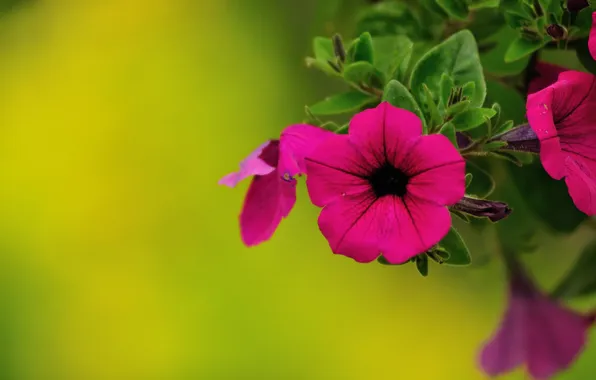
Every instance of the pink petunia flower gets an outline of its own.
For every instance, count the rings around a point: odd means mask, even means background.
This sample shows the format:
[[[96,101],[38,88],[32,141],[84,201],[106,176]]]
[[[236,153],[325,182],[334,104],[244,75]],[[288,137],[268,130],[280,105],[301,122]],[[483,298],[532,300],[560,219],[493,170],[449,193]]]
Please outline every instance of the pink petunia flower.
[[[547,379],[570,366],[582,351],[586,342],[588,329],[593,322],[593,316],[583,315],[565,307],[537,289],[523,269],[518,267],[510,273],[509,290],[509,305],[503,316],[500,326],[494,335],[485,345],[481,351],[479,358],[480,367],[490,376],[498,376],[513,370],[523,364],[534,379]]]
[[[556,179],[565,179],[570,195],[578,209],[589,215],[596,215],[596,77],[587,73],[572,71],[561,73],[557,82],[546,88],[528,97],[527,106],[527,115],[530,126],[540,142],[540,155],[543,166],[550,176]],[[509,134],[516,134],[515,130]]]
[[[437,244],[447,233],[451,225],[451,217],[446,205],[455,205],[465,194],[465,163],[458,151],[447,138],[441,135],[422,136],[422,121],[414,114],[385,102],[373,109],[366,110],[354,116],[350,123],[348,135],[333,135],[321,143],[306,159],[308,176],[307,185],[311,201],[316,205],[323,208],[318,220],[320,229],[328,241],[333,252],[350,257],[359,262],[369,262],[375,260],[381,252],[390,264],[402,263]]]
[[[296,182],[294,177],[305,173],[304,156],[309,153],[318,142],[333,133],[316,127],[305,125],[293,125],[286,128],[282,133],[279,140],[271,140],[261,145],[244,160],[240,164],[240,171],[226,175],[218,183],[233,188],[242,180],[250,176],[254,176],[245,199],[240,218],[241,237],[245,245],[252,246],[267,240],[272,236],[282,219],[286,217],[294,206],[296,199]]]
[[[592,25],[589,36],[588,43],[588,47],[591,54],[594,59],[596,60],[596,13],[595,11],[592,15]]]

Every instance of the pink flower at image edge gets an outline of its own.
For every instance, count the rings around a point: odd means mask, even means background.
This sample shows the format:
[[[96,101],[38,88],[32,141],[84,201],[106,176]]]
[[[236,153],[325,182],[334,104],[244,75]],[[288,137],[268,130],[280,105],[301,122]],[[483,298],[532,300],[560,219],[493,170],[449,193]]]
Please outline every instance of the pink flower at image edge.
[[[596,215],[596,111],[596,76],[581,72],[567,71],[560,74],[557,82],[529,96],[527,104],[527,117],[530,125],[540,141],[540,157],[543,166],[550,176],[557,180],[564,179],[568,188],[569,193],[577,208],[588,215]]]
[[[261,145],[240,163],[240,171],[224,176],[218,183],[233,188],[243,179],[253,176],[252,180],[245,198],[240,217],[241,238],[246,246],[253,246],[267,240],[272,236],[282,219],[286,217],[294,206],[296,199],[296,181],[293,176],[305,173],[304,157],[322,139],[332,133],[316,127],[300,124],[287,127],[282,133],[279,140],[271,140]]]
[[[359,262],[369,262],[375,260],[381,252],[390,263],[401,263],[437,244],[447,233],[451,225],[451,216],[446,206],[456,204],[465,194],[465,162],[453,144],[443,135],[422,135],[422,123],[416,115],[406,110],[396,108],[385,102],[376,107],[359,113],[351,120],[348,135],[333,135],[323,141],[306,159],[308,176],[307,185],[311,201],[316,205],[323,208],[319,217],[319,226],[334,253],[348,256]]]

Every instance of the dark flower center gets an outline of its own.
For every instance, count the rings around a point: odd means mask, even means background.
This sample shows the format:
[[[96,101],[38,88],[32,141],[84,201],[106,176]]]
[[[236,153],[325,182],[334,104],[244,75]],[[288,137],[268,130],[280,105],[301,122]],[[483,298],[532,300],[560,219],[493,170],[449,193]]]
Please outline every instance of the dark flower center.
[[[406,194],[406,187],[409,181],[409,177],[405,173],[388,163],[385,163],[371,174],[368,179],[376,196],[381,197],[388,195],[393,195],[401,197]]]

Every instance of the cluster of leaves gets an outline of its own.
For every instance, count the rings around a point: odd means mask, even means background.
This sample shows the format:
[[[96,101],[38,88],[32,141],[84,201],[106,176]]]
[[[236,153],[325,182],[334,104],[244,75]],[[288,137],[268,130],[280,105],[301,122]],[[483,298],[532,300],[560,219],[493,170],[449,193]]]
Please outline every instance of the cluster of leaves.
[[[588,8],[578,13],[568,12],[565,0],[389,0],[367,5],[360,9],[355,38],[343,40],[340,36],[314,38],[313,56],[306,59],[307,65],[345,83],[347,89],[306,107],[307,122],[340,133],[347,133],[349,117],[357,112],[375,106],[384,101],[417,114],[423,123],[425,133],[442,133],[451,140],[467,160],[467,196],[483,199],[489,196],[506,201],[517,211],[497,226],[501,243],[518,251],[527,251],[535,248],[530,239],[538,228],[544,226],[558,233],[572,233],[586,218],[573,205],[562,182],[552,180],[530,154],[507,151],[495,137],[524,122],[527,87],[539,54],[546,50],[562,52],[564,61],[570,60],[564,48],[578,46],[574,51],[589,72],[594,62],[581,57],[590,54],[580,48],[589,33],[592,9]],[[422,275],[428,274],[428,259],[450,265],[467,265],[471,263],[470,253],[458,231],[453,227],[448,236],[430,251],[413,259]],[[485,218],[479,219],[452,209],[452,214],[480,230],[492,224]],[[554,203],[559,205],[557,214],[550,207]],[[343,1],[335,1],[340,8]]]

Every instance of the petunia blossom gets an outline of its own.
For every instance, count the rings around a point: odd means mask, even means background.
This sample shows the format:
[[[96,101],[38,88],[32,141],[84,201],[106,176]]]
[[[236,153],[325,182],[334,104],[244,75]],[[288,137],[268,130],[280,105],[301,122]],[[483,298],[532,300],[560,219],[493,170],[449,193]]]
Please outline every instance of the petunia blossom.
[[[588,42],[588,46],[590,53],[595,60],[596,60],[596,12],[592,12],[592,25],[589,36]]]
[[[253,176],[240,216],[241,237],[245,245],[252,246],[267,240],[272,236],[282,219],[286,217],[294,206],[296,199],[296,182],[294,177],[305,172],[304,156],[310,152],[317,143],[332,133],[316,127],[300,124],[287,127],[282,133],[279,140],[271,140],[261,145],[240,163],[240,171],[226,175],[220,180],[218,184],[234,187],[245,178]]]
[[[319,217],[319,228],[328,241],[333,252],[350,257],[359,262],[369,262],[375,260],[381,252],[389,263],[401,263],[437,244],[447,233],[451,225],[451,216],[446,206],[456,204],[465,194],[465,163],[458,151],[444,135],[422,135],[422,123],[415,114],[384,102],[375,108],[360,112],[351,119],[348,135],[334,135],[326,139],[306,157],[308,190],[312,202],[323,209]]]
[[[497,376],[511,371],[523,365],[534,379],[548,379],[571,365],[582,351],[586,342],[588,329],[593,324],[593,317],[581,314],[562,305],[539,290],[520,266],[510,272],[509,287],[509,304],[504,314],[499,328],[482,349],[479,358],[479,363],[482,370],[490,376]]]
[[[550,176],[556,179],[565,179],[570,195],[578,209],[589,215],[596,215],[596,111],[596,76],[582,72],[566,71],[559,75],[558,81],[550,86],[528,97],[527,106],[527,117],[531,128],[540,142],[540,155],[543,166]]]

